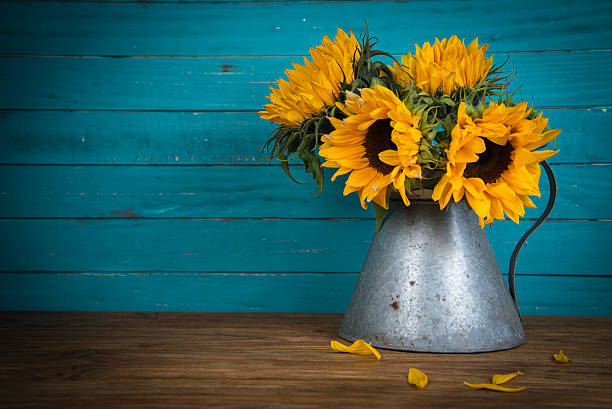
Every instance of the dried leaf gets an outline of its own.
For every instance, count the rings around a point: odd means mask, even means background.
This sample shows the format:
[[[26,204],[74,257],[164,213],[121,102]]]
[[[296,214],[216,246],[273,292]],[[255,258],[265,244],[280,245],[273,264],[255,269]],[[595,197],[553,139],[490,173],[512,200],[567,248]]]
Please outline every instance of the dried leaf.
[[[564,354],[562,350],[559,350],[561,351],[557,354],[553,354],[554,359],[558,362],[563,363],[567,363],[569,362],[569,358]]]
[[[484,383],[482,384],[472,384],[465,382],[464,383],[465,385],[472,388],[477,389],[486,389],[504,392],[519,392],[527,388],[528,387],[506,387],[494,384],[488,384]]]
[[[331,346],[332,350],[339,352],[344,352],[357,354],[362,355],[368,355],[373,354],[377,360],[381,359],[380,353],[373,347],[361,339],[359,339],[350,346],[347,346],[336,341],[331,341]]]
[[[519,375],[523,375],[523,373],[519,371],[517,371],[512,373],[506,374],[497,374],[492,376],[492,383],[498,385],[505,383],[513,379]]]
[[[409,371],[408,378],[408,382],[411,384],[415,385],[420,388],[422,388],[426,386],[428,382],[428,377],[421,371],[415,368],[410,368]]]

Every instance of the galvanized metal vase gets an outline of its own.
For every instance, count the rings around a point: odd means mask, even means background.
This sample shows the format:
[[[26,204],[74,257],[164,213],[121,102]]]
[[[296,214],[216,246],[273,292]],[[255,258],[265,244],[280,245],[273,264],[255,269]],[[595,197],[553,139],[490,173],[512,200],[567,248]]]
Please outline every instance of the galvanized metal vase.
[[[478,226],[477,215],[462,202],[451,204],[442,212],[433,200],[414,200],[408,208],[400,201],[392,200],[388,215],[379,231],[375,234],[339,332],[340,337],[350,341],[362,338],[376,347],[408,351],[454,353],[485,352],[512,348],[524,344],[526,339],[517,305],[513,299],[514,291],[513,277],[516,258],[527,235],[537,228],[538,223],[523,237],[512,257],[511,268],[511,293],[507,287],[485,231]],[[551,184],[551,199],[540,224],[554,206],[554,177],[547,164],[545,168]]]

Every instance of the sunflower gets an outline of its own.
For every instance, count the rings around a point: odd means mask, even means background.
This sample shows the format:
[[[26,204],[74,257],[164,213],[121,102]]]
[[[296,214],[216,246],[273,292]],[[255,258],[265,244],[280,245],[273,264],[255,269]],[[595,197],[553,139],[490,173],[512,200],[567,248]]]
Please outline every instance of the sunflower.
[[[366,202],[373,201],[384,208],[388,209],[388,199],[387,190],[391,184],[398,190],[406,205],[410,205],[406,193],[405,178],[420,178],[421,169],[417,162],[420,141],[423,136],[419,128],[420,116],[412,114],[406,106],[391,90],[376,84],[373,89],[367,88],[360,90],[361,96],[349,92],[345,104],[337,103],[337,107],[348,116],[343,120],[329,118],[335,130],[323,137],[323,144],[318,153],[327,160],[321,166],[338,169],[331,179],[333,182],[337,176],[350,173],[345,185],[344,196],[357,191],[363,208],[367,208]]]
[[[462,87],[472,87],[485,79],[492,67],[492,57],[485,57],[488,45],[479,46],[477,37],[466,48],[463,41],[454,35],[449,39],[443,38],[441,42],[438,38],[432,46],[427,41],[421,49],[417,44],[414,56],[409,53],[401,57],[401,64],[394,62],[393,73],[393,78],[399,85],[406,86],[410,83],[414,83],[422,90],[434,96],[439,89],[448,95]]]
[[[548,121],[539,114],[535,119],[528,119],[531,110],[525,102],[514,106],[492,103],[484,112],[481,118],[474,119],[467,115],[465,102],[459,105],[457,124],[452,129],[450,147],[446,149],[447,159],[447,171],[434,188],[433,199],[439,202],[440,209],[444,208],[452,197],[456,203],[465,196],[469,204],[478,216],[481,227],[497,219],[504,219],[504,212],[513,222],[519,223],[519,216],[524,216],[526,208],[536,208],[529,196],[540,196],[539,185],[540,170],[539,162],[552,156],[558,152],[553,150],[534,151],[557,137],[561,130],[544,131]]]
[[[313,116],[319,114],[324,106],[334,104],[342,82],[351,83],[354,78],[353,65],[359,58],[358,42],[352,32],[348,35],[338,27],[336,38],[332,41],[328,36],[324,37],[321,45],[310,49],[311,61],[304,57],[304,65],[293,63],[294,69],[285,70],[288,80],[279,78],[277,82],[278,89],[270,88],[272,92],[267,98],[273,103],[263,105],[264,110],[258,112],[261,118],[282,125],[293,127],[298,127],[303,120]]]

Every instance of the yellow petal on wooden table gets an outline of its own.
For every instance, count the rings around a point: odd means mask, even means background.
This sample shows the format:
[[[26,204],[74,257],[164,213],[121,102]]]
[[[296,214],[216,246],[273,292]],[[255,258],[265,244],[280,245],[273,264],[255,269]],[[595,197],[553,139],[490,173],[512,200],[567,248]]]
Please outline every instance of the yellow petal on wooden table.
[[[373,347],[361,339],[359,339],[351,345],[347,346],[336,341],[331,340],[331,347],[334,351],[352,353],[362,355],[368,355],[373,354],[378,360],[382,359],[380,353]]]
[[[511,380],[519,375],[523,375],[523,373],[519,371],[517,371],[512,373],[506,374],[496,374],[492,376],[492,383],[497,385],[505,383]]]
[[[409,371],[408,378],[408,382],[415,385],[420,388],[422,388],[426,386],[428,382],[428,377],[421,371],[415,368],[410,368]]]
[[[506,387],[494,384],[485,384],[487,383],[479,384],[471,384],[467,382],[464,382],[465,385],[475,389],[486,389],[504,392],[519,392],[527,388],[528,387]]]
[[[561,351],[557,354],[553,354],[554,359],[559,362],[562,363],[567,363],[569,362],[569,358],[564,354],[562,350],[559,350]]]

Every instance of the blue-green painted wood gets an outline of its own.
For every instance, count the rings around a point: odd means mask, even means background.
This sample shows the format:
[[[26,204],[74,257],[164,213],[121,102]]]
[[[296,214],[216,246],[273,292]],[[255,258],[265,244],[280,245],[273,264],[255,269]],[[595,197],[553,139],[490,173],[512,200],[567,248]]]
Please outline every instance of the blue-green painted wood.
[[[211,4],[175,3],[163,4],[147,2],[120,3],[12,2],[2,2],[0,17],[0,53],[95,55],[303,55],[311,45],[319,44],[324,34],[334,34],[337,26],[363,34],[366,19],[371,33],[380,39],[380,48],[395,53],[414,51],[414,44],[432,40],[436,35],[441,37],[457,34],[470,39],[479,36],[482,42],[490,42],[497,51],[561,50],[612,47],[612,7],[609,2],[543,1],[516,0],[509,2],[495,2],[480,0],[468,2],[444,1],[307,3],[275,3]],[[394,16],[392,24],[388,16]]]
[[[0,166],[0,215],[5,218],[28,217],[50,218],[101,217],[144,217],[148,218],[169,217],[210,218],[373,218],[373,210],[362,210],[355,193],[343,198],[344,176],[332,183],[328,177],[334,172],[327,172],[325,189],[321,195],[314,195],[316,188],[300,166],[293,169],[295,176],[309,183],[300,186],[291,181],[278,166],[11,166]],[[612,165],[554,165],[554,169],[558,182],[558,200],[551,217],[566,219],[612,219],[612,207],[602,196],[612,194]],[[525,218],[538,218],[548,201],[548,181],[544,175],[541,180],[542,197],[534,200],[539,209],[528,209]]]
[[[0,163],[81,164],[267,164],[266,154],[261,153],[262,147],[275,128],[274,124],[263,120],[254,112],[40,112],[6,111],[0,113],[0,129],[4,129],[0,144]],[[595,118],[587,124],[602,122]],[[603,123],[594,127],[603,131]]]
[[[540,106],[571,108],[594,105],[598,109],[548,109],[552,126],[564,129],[557,145],[563,150],[553,163],[611,163],[609,153],[601,144],[608,136],[612,53],[612,3],[602,2],[529,2],[525,0],[497,4],[479,0],[468,2],[286,2],[280,3],[160,2],[1,2],[0,10],[0,107],[13,112],[0,113],[0,164],[102,164],[111,166],[0,166],[0,293],[0,309],[194,310],[229,311],[344,311],[373,232],[373,220],[364,217],[354,198],[339,197],[340,183],[333,184],[319,199],[311,195],[312,186],[293,186],[277,167],[245,166],[198,167],[112,166],[116,164],[263,164],[256,153],[273,126],[257,119],[255,112],[187,112],[183,111],[255,111],[265,100],[269,85],[299,56],[337,26],[362,32],[366,15],[371,32],[381,38],[380,47],[396,54],[413,50],[413,44],[454,33],[490,43],[498,62],[510,54],[522,95]],[[607,248],[612,236],[612,225],[606,204],[610,196],[609,166],[555,166],[560,182],[559,205],[552,216],[564,219],[600,219],[548,222],[530,239],[519,260],[519,297],[525,314],[610,315],[611,261]],[[513,245],[529,223],[499,222],[489,232],[503,269]],[[103,58],[79,56],[178,56],[199,58]],[[39,110],[108,110],[114,112],[24,112]],[[408,16],[389,25],[388,15]],[[296,219],[260,220],[268,215]]]
[[[357,273],[341,274],[238,274],[162,273],[102,273],[60,274],[59,273],[0,274],[0,310],[48,310],[55,311],[78,310],[115,311],[207,311],[272,312],[344,312],[357,279]],[[522,314],[535,315],[562,315],[575,316],[594,315],[605,316],[612,315],[612,280],[608,277],[533,276],[519,276],[518,281],[518,296]],[[571,297],[567,296],[571,287]]]
[[[264,164],[268,162],[260,150],[274,128],[273,124],[262,120],[253,112],[42,112],[5,111],[0,113],[0,129],[4,130],[0,143],[0,164],[187,164]],[[612,151],[591,142],[595,139],[605,139],[612,128],[612,112],[605,108],[588,109],[548,109],[543,112],[552,128],[563,130],[557,141],[557,147],[562,152],[551,159],[552,163],[565,163],[612,162]]]
[[[375,226],[374,220],[311,220],[237,220],[176,219],[12,220],[0,220],[0,271],[191,271],[214,272],[224,271],[253,272],[360,272]],[[551,221],[544,224],[530,240],[521,254],[517,268],[518,273],[529,274],[609,275],[612,258],[608,248],[612,238],[612,221]],[[506,268],[509,256],[520,235],[529,227],[529,223],[498,222],[487,232],[502,268]]]
[[[0,57],[0,109],[159,110],[255,110],[268,101],[265,97],[269,92],[269,87],[293,61],[301,61],[299,57],[246,58],[66,58]],[[612,96],[602,84],[612,83],[612,50],[582,52],[513,54],[510,63],[516,65],[515,87],[523,85],[518,95],[523,95],[531,102],[533,97],[537,106],[612,106]],[[504,54],[499,54],[496,61],[503,61]]]

